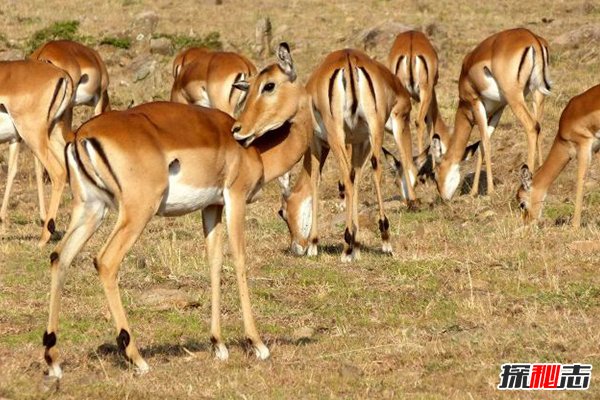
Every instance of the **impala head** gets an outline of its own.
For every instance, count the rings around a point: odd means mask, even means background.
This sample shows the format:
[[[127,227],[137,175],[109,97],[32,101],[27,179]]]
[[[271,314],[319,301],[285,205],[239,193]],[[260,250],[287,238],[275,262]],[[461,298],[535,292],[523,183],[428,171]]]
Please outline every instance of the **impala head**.
[[[282,205],[279,211],[280,216],[287,224],[290,234],[290,250],[296,255],[300,256],[305,254],[309,246],[309,238],[312,225],[312,197],[309,191],[303,189],[301,190],[292,191],[283,189]],[[309,189],[307,185],[305,189]]]
[[[523,220],[525,224],[529,224],[534,220],[538,218],[541,212],[542,205],[542,201],[531,202],[532,184],[533,176],[526,163],[521,168],[519,175],[520,175],[521,184],[517,192],[516,198],[522,213]]]
[[[478,141],[466,147],[459,161],[454,160],[447,156],[443,144],[438,135],[434,135],[430,149],[430,153],[435,167],[433,173],[440,196],[445,200],[450,200],[457,190],[461,180],[460,169],[460,162],[470,160],[477,152],[481,142]]]
[[[268,132],[278,128],[295,116],[299,106],[299,101],[304,89],[296,79],[296,73],[289,47],[287,43],[281,43],[278,50],[278,63],[266,67],[257,75],[246,81],[238,81],[234,85],[237,89],[247,92],[244,106],[232,128],[233,137],[247,146],[256,139]]]

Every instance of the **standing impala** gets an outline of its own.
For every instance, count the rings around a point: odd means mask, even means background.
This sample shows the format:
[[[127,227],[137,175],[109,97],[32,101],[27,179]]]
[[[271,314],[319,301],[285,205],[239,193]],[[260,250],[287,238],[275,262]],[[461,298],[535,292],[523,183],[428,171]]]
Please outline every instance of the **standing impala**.
[[[243,81],[256,74],[256,67],[244,56],[230,52],[214,52],[199,48],[192,48],[185,51],[176,57],[173,68],[174,82],[171,93],[171,101],[187,104],[195,104],[219,109],[233,116],[243,99],[243,91],[236,89],[234,85],[236,82]]]
[[[548,70],[548,56],[547,41],[524,28],[518,28],[501,32],[487,38],[465,57],[459,80],[459,105],[456,113],[454,131],[447,151],[436,173],[437,186],[441,197],[447,200],[452,197],[460,182],[459,163],[463,155],[473,126],[478,125],[485,158],[488,193],[492,193],[494,189],[491,165],[491,149],[490,138],[499,121],[504,108],[509,105],[516,117],[524,127],[527,135],[528,145],[527,164],[533,168],[537,146],[539,163],[541,163],[540,121],[544,97],[550,93],[551,86]],[[479,156],[471,193],[473,196],[478,190],[482,158]],[[528,109],[524,97],[530,91],[533,95],[533,114]]]
[[[533,175],[526,164],[521,169],[522,184],[517,193],[517,199],[523,212],[524,222],[529,223],[539,218],[548,189],[576,153],[578,164],[576,197],[573,224],[576,228],[580,226],[582,209],[584,185],[592,154],[600,149],[600,85],[598,85],[571,99],[561,114],[558,131],[549,153],[545,161]]]
[[[48,64],[31,60],[0,63],[0,143],[9,142],[9,152],[7,182],[0,212],[0,222],[6,222],[8,200],[16,173],[20,142],[24,141],[48,172],[52,185],[51,197],[47,215],[44,206],[44,193],[41,170],[38,174],[37,184],[40,209],[40,216],[44,222],[39,245],[45,244],[54,232],[56,215],[66,178],[64,163],[64,132],[59,129],[52,129],[57,125],[64,127],[64,121],[73,93],[72,81],[65,72]]]
[[[420,103],[416,120],[417,132],[417,145],[419,154],[423,152],[425,135],[430,140],[434,133],[438,134],[441,140],[442,152],[445,152],[449,139],[449,131],[439,112],[435,89],[438,79],[438,57],[435,49],[429,40],[421,31],[407,31],[397,35],[388,58],[388,65],[391,71],[395,73],[412,98]]]
[[[404,166],[411,166],[404,169],[405,193],[410,202],[415,199],[412,183],[416,177],[412,162],[410,128],[408,123],[411,105],[409,95],[400,82],[386,67],[359,51],[347,49],[331,53],[313,73],[306,86],[311,97],[314,114],[313,124],[315,131],[311,154],[306,155],[301,173],[293,190],[285,192],[281,215],[287,223],[291,236],[291,248],[298,256],[307,252],[311,256],[317,254],[317,233],[318,189],[321,169],[330,149],[336,158],[342,179],[341,190],[345,193],[346,226],[344,234],[345,244],[341,259],[345,263],[361,256],[358,241],[358,188],[363,166],[369,157],[374,171],[374,180],[379,208],[379,227],[383,243],[382,248],[385,253],[392,253],[392,247],[389,238],[389,222],[385,214],[381,189],[382,159],[382,145],[386,123],[390,123]]]
[[[150,368],[139,353],[131,334],[118,290],[118,270],[123,257],[135,242],[153,215],[177,216],[201,209],[211,278],[212,296],[211,340],[218,358],[227,359],[228,351],[221,337],[220,318],[220,276],[223,256],[222,241],[222,214],[225,209],[231,251],[236,271],[245,331],[258,357],[263,360],[269,357],[269,351],[260,338],[252,315],[246,275],[246,245],[244,229],[246,202],[251,201],[263,185],[290,170],[308,149],[312,135],[309,97],[296,79],[296,74],[288,46],[282,43],[279,49],[279,63],[266,68],[245,86],[248,91],[246,106],[237,123],[228,115],[218,110],[166,102],[149,103],[125,111],[105,113],[87,122],[76,132],[74,142],[67,145],[66,156],[74,198],[71,223],[64,237],[50,257],[52,279],[48,328],[42,337],[50,376],[62,377],[56,345],[61,292],[67,268],[85,243],[97,229],[109,208],[118,208],[118,217],[115,227],[94,261],[116,325],[118,345],[142,373]]]

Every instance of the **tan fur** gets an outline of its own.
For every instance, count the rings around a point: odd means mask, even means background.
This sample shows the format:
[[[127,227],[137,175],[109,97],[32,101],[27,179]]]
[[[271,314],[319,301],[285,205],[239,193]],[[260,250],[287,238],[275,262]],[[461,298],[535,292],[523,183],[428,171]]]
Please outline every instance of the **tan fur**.
[[[591,160],[592,153],[598,150],[600,137],[600,84],[571,99],[561,114],[558,131],[546,160],[535,173],[532,180],[526,180],[518,190],[517,198],[523,211],[523,215],[525,223],[531,223],[539,218],[547,191],[574,155],[577,157],[578,165],[576,184],[575,210],[572,222],[574,227],[579,227],[581,223],[585,179]],[[525,172],[529,171],[528,167],[524,166]]]
[[[488,193],[494,193],[494,187],[491,166],[491,152],[490,135],[497,124],[504,109],[508,104],[525,129],[528,142],[528,151],[527,162],[533,169],[536,149],[541,163],[539,124],[541,118],[544,96],[550,89],[548,83],[547,43],[544,39],[523,28],[518,28],[501,32],[491,36],[483,41],[471,52],[464,59],[459,80],[459,105],[456,113],[454,131],[446,154],[437,171],[438,190],[444,199],[450,199],[455,191],[448,192],[446,185],[449,174],[462,158],[473,126],[477,125],[481,134],[486,167]],[[528,110],[524,97],[528,90],[528,86],[536,75],[541,84],[533,90],[533,113]],[[490,80],[489,73],[494,78],[502,98],[498,101],[494,102],[489,89]],[[479,185],[479,173],[483,159],[479,157],[471,195],[477,194]],[[525,51],[532,51],[527,57],[523,58]]]
[[[126,356],[144,373],[149,368],[135,345],[121,301],[117,281],[119,266],[124,256],[137,239],[153,215],[179,215],[201,209],[207,246],[207,256],[211,271],[212,298],[211,339],[218,358],[227,358],[228,353],[221,336],[220,321],[220,275],[222,264],[222,214],[225,209],[230,248],[236,271],[245,332],[260,359],[267,358],[270,354],[257,331],[251,309],[246,274],[246,247],[244,229],[246,203],[252,199],[264,184],[287,172],[304,154],[311,140],[309,101],[304,89],[296,82],[292,82],[279,69],[251,80],[247,106],[240,116],[244,128],[237,123],[238,131],[252,130],[257,136],[252,145],[245,147],[234,139],[231,131],[235,120],[219,110],[167,102],[148,103],[122,112],[108,112],[85,123],[76,134],[74,144],[68,145],[66,150],[74,197],[71,225],[52,257],[52,283],[49,322],[46,335],[55,335],[58,329],[58,312],[65,270],[101,222],[108,207],[116,207],[119,213],[115,227],[97,256],[95,262]],[[276,104],[285,101],[293,102],[292,113],[280,116],[285,122],[279,129],[258,132],[255,128],[256,110],[264,101],[254,87],[263,85],[264,80],[276,80],[279,84],[273,95]],[[179,208],[172,214],[166,206],[182,187],[188,191],[189,208]],[[51,374],[58,377],[62,375],[55,346],[46,345],[46,355]],[[205,189],[215,194],[203,199]]]
[[[17,129],[14,135],[5,137],[10,144],[7,182],[0,212],[0,220],[5,224],[9,197],[16,172],[20,141],[23,140],[48,172],[52,185],[50,202],[47,212],[45,208],[42,173],[41,167],[36,169],[40,216],[44,223],[39,244],[44,245],[51,237],[50,228],[54,225],[58,208],[66,177],[63,155],[64,144],[63,131],[54,128],[55,124],[64,126],[66,113],[69,107],[73,91],[73,87],[70,77],[63,71],[49,64],[31,60],[0,63],[0,102]]]

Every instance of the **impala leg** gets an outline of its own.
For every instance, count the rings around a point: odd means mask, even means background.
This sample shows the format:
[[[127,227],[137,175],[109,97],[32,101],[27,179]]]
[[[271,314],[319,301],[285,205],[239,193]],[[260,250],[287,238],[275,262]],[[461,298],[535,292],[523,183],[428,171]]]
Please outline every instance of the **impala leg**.
[[[208,262],[210,266],[211,288],[211,340],[216,358],[223,360],[228,359],[229,354],[221,336],[220,313],[221,277],[221,273],[223,257],[222,228],[222,206],[209,206],[202,211],[203,229],[206,240],[206,251]]]
[[[432,100],[432,91],[427,88],[422,88],[420,91],[420,103],[416,122],[417,122],[418,151],[418,155],[422,153],[424,148],[424,144],[425,138],[431,139],[430,129],[432,125],[431,121],[428,121],[428,116],[430,115],[430,111]]]
[[[487,185],[487,193],[489,194],[494,193],[494,189],[491,159],[491,148],[490,135],[488,129],[488,125],[486,111],[483,103],[477,101],[472,106],[476,123],[479,129],[483,147],[483,157],[485,157]],[[473,183],[473,187],[477,189],[479,185],[478,181]]]
[[[577,182],[576,197],[573,221],[573,227],[579,228],[581,224],[581,218],[583,203],[584,187],[585,181],[591,158],[591,143],[582,143],[579,147],[577,157],[578,161]]]
[[[34,162],[36,178],[36,183],[38,195],[38,199],[40,220],[43,225],[46,218],[46,213],[44,183],[44,169],[41,163],[37,157],[34,157]]]
[[[104,112],[109,111],[110,111],[110,103],[108,94],[108,90],[104,90],[101,94],[99,99],[95,106],[94,111],[94,115],[98,115]]]
[[[74,202],[70,225],[64,237],[50,256],[51,266],[51,285],[49,315],[47,329],[43,337],[43,344],[45,348],[44,358],[49,367],[49,375],[58,378],[62,378],[62,371],[59,364],[58,351],[56,345],[59,319],[61,295],[65,280],[66,269],[70,266],[74,258],[101,223],[105,212],[105,204],[99,201],[83,202],[77,197]]]
[[[371,147],[369,142],[364,142],[360,144],[353,145],[352,156],[351,160],[352,164],[352,169],[354,177],[354,181],[352,187],[353,191],[352,200],[352,226],[355,228],[354,233],[354,250],[352,254],[352,260],[358,260],[361,258],[360,249],[360,245],[357,240],[359,233],[360,226],[359,225],[359,214],[358,205],[360,181],[362,176],[363,167],[371,151]]]
[[[312,200],[311,230],[310,231],[308,248],[307,253],[308,256],[317,256],[318,252],[318,219],[319,197],[319,189],[322,169],[329,153],[329,148],[325,147],[321,142],[316,140],[312,145],[310,157],[311,157],[311,178]]]
[[[17,140],[13,140],[9,145],[8,172],[7,177],[7,181],[1,207],[0,208],[0,223],[8,223],[6,217],[10,194],[17,170],[19,150],[20,148],[20,142]]]
[[[95,265],[99,275],[118,334],[117,341],[119,347],[137,368],[139,373],[144,373],[149,370],[149,366],[139,353],[131,334],[125,311],[122,304],[118,283],[118,270],[124,256],[135,242],[159,205],[153,208],[141,207],[135,202],[121,204],[117,222],[110,236],[105,245],[100,251],[95,261]]]
[[[533,100],[532,104],[533,108],[533,115],[536,122],[540,123],[543,113],[544,107],[544,103],[546,96],[538,90],[533,93]],[[538,162],[541,167],[543,162],[542,153],[542,141],[541,130],[539,130],[537,138],[537,144]]]
[[[519,93],[515,94],[507,94],[506,97],[507,101],[516,117],[521,123],[525,129],[528,143],[528,149],[527,164],[533,172],[535,169],[535,155],[538,144],[538,139],[541,128],[539,123],[528,109],[526,105],[523,93]]]
[[[483,155],[479,152],[477,159],[476,167],[472,186],[469,195],[474,196],[478,195],[479,191],[479,186],[481,167],[482,167]],[[492,115],[487,122],[487,134],[490,139],[497,126],[504,111],[504,106],[495,111]]]
[[[409,119],[410,113],[410,102],[408,105],[398,104],[392,112],[390,118],[392,118],[392,131],[400,156],[400,160],[402,164],[404,176],[401,179],[403,190],[403,195],[407,201],[410,210],[416,207],[416,195],[414,189],[414,184],[416,177],[416,173],[413,161],[412,152],[412,146]]]
[[[224,198],[226,211],[227,225],[231,252],[233,256],[242,311],[245,333],[252,345],[256,355],[259,359],[263,360],[268,358],[270,354],[268,349],[262,341],[257,330],[251,308],[250,299],[247,281],[246,254],[245,227],[244,229],[246,202],[245,195],[241,193],[232,192],[230,188],[224,191]]]

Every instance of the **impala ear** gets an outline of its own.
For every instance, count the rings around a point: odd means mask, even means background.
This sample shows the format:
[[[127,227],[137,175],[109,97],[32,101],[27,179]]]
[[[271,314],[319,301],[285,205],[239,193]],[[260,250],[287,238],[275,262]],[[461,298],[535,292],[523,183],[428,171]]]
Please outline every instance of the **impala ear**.
[[[519,174],[522,186],[527,192],[531,192],[532,182],[532,174],[530,170],[527,165],[528,164],[524,164],[521,168]]]
[[[403,168],[401,162],[388,150],[384,147],[382,147],[382,150],[384,154],[384,158],[385,158],[389,166],[395,173],[402,174],[403,170]]]
[[[248,82],[244,80],[240,80],[235,82],[234,82],[232,86],[237,89],[242,91],[246,92],[248,91],[250,86],[249,82]]]
[[[466,147],[465,151],[461,160],[462,161],[466,161],[472,158],[477,152],[478,151],[482,141],[478,141]]]
[[[289,46],[286,42],[282,42],[279,46],[277,55],[278,57],[278,63],[279,65],[289,78],[291,82],[295,81],[297,76],[294,65]]]

